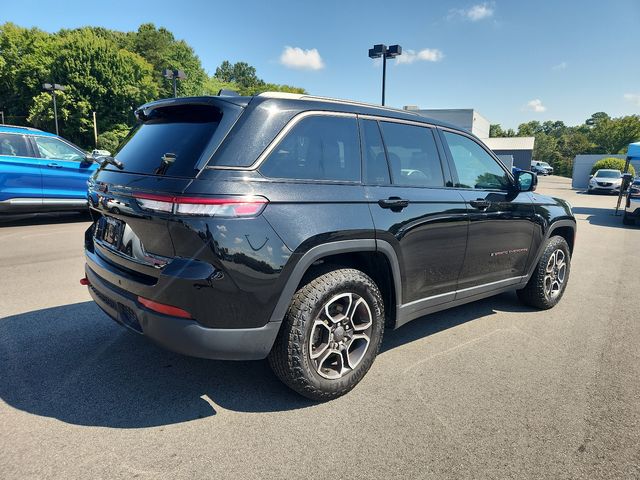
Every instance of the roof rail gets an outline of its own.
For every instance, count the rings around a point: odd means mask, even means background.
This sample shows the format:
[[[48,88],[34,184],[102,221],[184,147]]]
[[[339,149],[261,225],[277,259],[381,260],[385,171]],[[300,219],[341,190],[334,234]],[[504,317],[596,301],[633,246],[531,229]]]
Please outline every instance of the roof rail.
[[[386,109],[397,111],[407,114],[417,116],[421,116],[419,113],[397,108],[378,105],[365,102],[361,102],[314,95],[304,94],[298,94],[283,92],[262,92],[258,96],[270,98],[293,99],[317,101],[329,102],[347,105],[362,106],[375,108]]]
[[[4,124],[0,124],[0,127],[4,127],[19,128],[34,131],[40,131],[42,130],[32,127],[24,126],[20,125]]]

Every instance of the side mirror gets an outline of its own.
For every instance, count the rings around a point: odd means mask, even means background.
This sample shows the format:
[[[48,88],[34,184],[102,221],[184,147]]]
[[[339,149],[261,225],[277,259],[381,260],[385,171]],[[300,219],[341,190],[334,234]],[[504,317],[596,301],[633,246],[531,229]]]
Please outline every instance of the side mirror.
[[[84,167],[91,165],[95,160],[95,158],[91,155],[85,155],[82,161],[81,162],[81,166],[85,166]]]
[[[525,192],[531,191],[535,191],[538,182],[537,175],[530,171],[517,171],[515,177],[518,191]]]
[[[590,181],[593,177],[593,175],[589,175],[589,179]]]

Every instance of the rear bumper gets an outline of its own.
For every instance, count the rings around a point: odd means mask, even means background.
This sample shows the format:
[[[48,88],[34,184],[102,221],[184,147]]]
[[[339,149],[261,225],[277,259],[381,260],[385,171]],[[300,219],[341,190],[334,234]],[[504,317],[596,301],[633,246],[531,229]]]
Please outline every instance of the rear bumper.
[[[134,296],[102,279],[87,265],[84,270],[90,283],[89,291],[96,304],[115,321],[124,326],[146,336],[167,349],[186,355],[204,358],[226,360],[257,360],[266,358],[274,343],[280,327],[280,322],[270,322],[262,327],[255,328],[222,329],[204,327],[195,321],[154,312],[141,305]]]

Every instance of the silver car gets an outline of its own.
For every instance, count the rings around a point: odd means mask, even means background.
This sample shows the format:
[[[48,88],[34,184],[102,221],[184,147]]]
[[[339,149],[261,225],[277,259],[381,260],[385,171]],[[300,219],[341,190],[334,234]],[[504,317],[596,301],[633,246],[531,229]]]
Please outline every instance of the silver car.
[[[620,170],[608,169],[599,169],[590,177],[588,185],[588,193],[612,193],[619,194],[622,182],[622,175]]]

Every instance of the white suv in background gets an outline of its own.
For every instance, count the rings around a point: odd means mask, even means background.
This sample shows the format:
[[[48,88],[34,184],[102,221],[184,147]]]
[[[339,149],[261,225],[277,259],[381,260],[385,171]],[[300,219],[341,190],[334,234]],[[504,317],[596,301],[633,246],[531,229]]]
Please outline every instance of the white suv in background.
[[[551,175],[553,172],[553,167],[550,166],[547,162],[537,161],[533,161],[531,164],[531,171],[538,174],[545,175]]]
[[[587,193],[597,193],[601,192],[606,193],[613,193],[618,194],[620,190],[622,182],[622,175],[620,170],[610,169],[600,169],[596,171],[594,175],[590,176]]]

